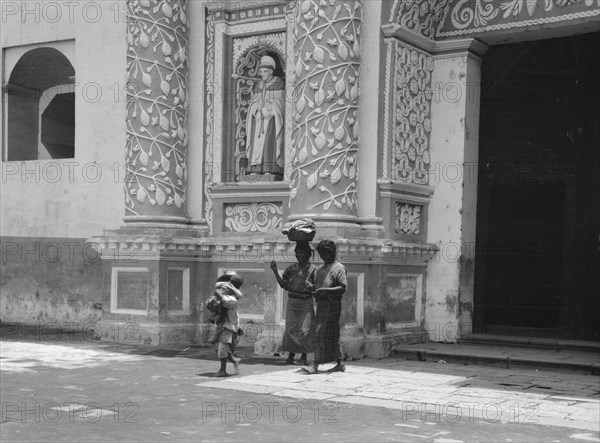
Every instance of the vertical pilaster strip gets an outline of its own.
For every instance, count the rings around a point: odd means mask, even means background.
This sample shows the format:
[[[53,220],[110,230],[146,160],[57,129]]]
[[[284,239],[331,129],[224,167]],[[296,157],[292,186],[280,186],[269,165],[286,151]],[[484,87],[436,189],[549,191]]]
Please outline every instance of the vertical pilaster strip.
[[[385,79],[384,102],[384,112],[383,135],[382,170],[382,177],[387,180],[388,176],[388,171],[390,167],[388,158],[389,146],[389,130],[391,123],[389,118],[390,110],[389,100],[390,98],[391,77],[392,44],[388,39],[385,43],[386,47],[386,64]]]
[[[125,187],[126,222],[187,222],[186,209],[186,186],[187,170],[186,163],[188,139],[187,126],[188,90],[188,41],[187,0],[128,0],[127,35],[127,123],[126,163],[127,173]]]
[[[394,99],[393,134],[394,139],[393,146],[391,170],[391,178],[402,183],[427,185],[429,180],[431,118],[431,79],[433,68],[433,58],[423,51],[411,48],[399,41],[395,41]]]
[[[290,220],[310,216],[318,220],[345,223],[355,223],[358,219],[356,215],[356,200],[358,172],[357,157],[359,144],[358,109],[362,14],[362,0],[343,0],[324,2],[317,0],[303,0],[298,3],[295,30],[295,111],[293,117],[291,170],[290,179]]]

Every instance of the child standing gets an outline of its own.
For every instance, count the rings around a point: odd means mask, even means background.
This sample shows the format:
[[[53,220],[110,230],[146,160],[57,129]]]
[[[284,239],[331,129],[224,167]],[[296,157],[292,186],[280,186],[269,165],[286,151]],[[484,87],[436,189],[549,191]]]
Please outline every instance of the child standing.
[[[215,287],[214,296],[219,299],[224,310],[217,324],[217,333],[219,338],[217,354],[221,362],[221,366],[215,377],[227,377],[226,366],[228,360],[232,362],[237,373],[240,359],[234,356],[235,349],[237,341],[239,326],[239,320],[237,310],[239,302],[243,295],[239,289],[243,285],[243,280],[241,276],[234,272],[227,272],[218,279]]]

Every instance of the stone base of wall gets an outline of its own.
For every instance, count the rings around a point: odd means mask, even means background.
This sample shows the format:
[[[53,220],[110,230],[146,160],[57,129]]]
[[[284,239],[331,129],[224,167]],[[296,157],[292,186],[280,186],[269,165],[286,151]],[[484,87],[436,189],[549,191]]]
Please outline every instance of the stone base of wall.
[[[201,331],[197,325],[192,323],[179,323],[175,324],[163,323],[139,323],[130,321],[126,322],[121,322],[109,320],[101,320],[95,324],[95,338],[99,340],[128,344],[163,345],[181,345],[201,343]]]
[[[348,332],[346,331],[342,332],[341,341],[342,351],[345,359],[382,358],[386,358],[391,356],[394,348],[401,345],[423,343],[427,341],[427,333],[420,328],[392,332],[380,335],[365,335]],[[254,344],[254,352],[258,355],[271,355],[281,352],[281,342],[283,329],[283,325],[279,334],[259,336],[257,340]]]

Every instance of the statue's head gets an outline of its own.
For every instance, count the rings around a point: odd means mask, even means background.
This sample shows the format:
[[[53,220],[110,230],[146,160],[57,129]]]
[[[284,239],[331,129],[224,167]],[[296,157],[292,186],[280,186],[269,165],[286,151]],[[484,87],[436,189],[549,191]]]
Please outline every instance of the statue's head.
[[[272,57],[268,56],[263,56],[260,61],[259,72],[263,80],[267,81],[271,79],[273,76],[276,65],[275,61]]]
[[[274,59],[272,57],[268,56],[263,56],[260,61],[259,69],[262,68],[268,68],[272,70],[273,72],[276,68],[276,63]]]

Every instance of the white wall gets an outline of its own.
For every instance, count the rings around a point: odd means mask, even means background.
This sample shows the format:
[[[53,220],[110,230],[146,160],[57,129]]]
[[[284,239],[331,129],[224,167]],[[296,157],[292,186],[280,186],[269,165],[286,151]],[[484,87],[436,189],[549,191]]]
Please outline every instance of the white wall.
[[[473,302],[473,287],[477,184],[477,154],[479,138],[479,107],[480,61],[464,52],[434,57],[433,81],[430,183],[435,189],[429,208],[428,227],[428,242],[437,244],[440,250],[429,264],[427,277],[426,328],[432,341],[454,342],[463,333],[470,333]]]
[[[28,1],[1,2],[0,48],[2,52],[2,67],[7,68],[4,55],[17,52],[17,47],[28,45],[31,49],[56,41],[74,40],[74,57],[67,54],[76,71],[75,99],[76,119],[75,158],[18,162],[2,162],[0,170],[0,236],[62,237],[79,238],[101,234],[103,229],[120,227],[124,211],[123,183],[124,179],[125,126],[126,18],[126,0],[108,2]],[[4,69],[2,83],[8,82],[9,70]],[[4,140],[4,134],[0,131],[0,140]]]

